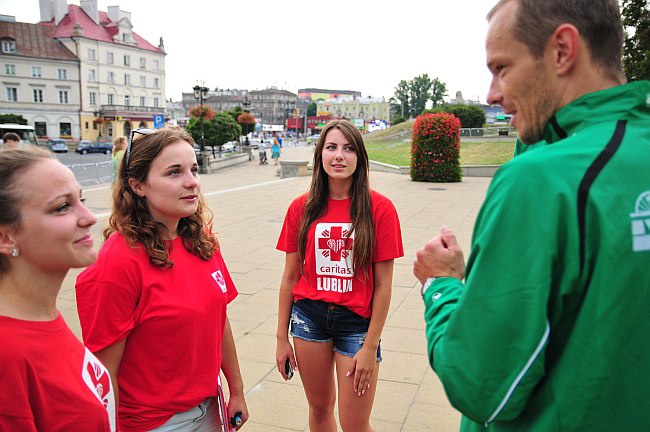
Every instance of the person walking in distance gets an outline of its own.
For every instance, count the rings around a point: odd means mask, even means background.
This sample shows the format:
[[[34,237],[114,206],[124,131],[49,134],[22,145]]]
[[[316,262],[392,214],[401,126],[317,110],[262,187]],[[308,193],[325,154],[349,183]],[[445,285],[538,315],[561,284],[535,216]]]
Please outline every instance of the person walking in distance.
[[[365,432],[372,430],[369,421],[375,394],[381,358],[380,340],[391,298],[394,259],[403,256],[399,219],[394,206],[388,198],[369,188],[369,163],[362,136],[354,125],[344,120],[333,120],[324,127],[315,150],[310,190],[293,201],[288,209],[277,247],[286,253],[285,267],[280,288],[277,334],[276,364],[284,379],[290,378],[291,369],[298,368],[309,405],[309,426],[311,431],[337,431],[333,408],[338,397],[339,423],[343,431]],[[295,344],[293,348],[288,338],[288,328]]]
[[[463,413],[462,431],[650,431],[650,315],[647,309],[650,298],[650,81],[625,83],[621,62],[624,33],[617,0],[502,0],[490,11],[486,46],[488,67],[493,76],[487,99],[488,103],[501,105],[518,131],[521,142],[535,149],[522,152],[496,172],[476,221],[467,268],[453,231],[446,227],[415,254],[414,273],[422,284],[429,362],[441,380],[452,405]]]

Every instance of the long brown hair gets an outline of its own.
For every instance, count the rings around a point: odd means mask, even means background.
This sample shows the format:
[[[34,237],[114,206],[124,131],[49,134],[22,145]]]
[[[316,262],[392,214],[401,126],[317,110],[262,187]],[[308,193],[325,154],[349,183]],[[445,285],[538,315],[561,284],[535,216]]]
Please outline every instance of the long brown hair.
[[[354,233],[353,254],[353,270],[361,270],[366,277],[372,261],[372,255],[376,241],[374,229],[369,181],[369,166],[368,157],[362,137],[358,129],[347,120],[331,120],[322,131],[314,151],[313,172],[311,183],[303,215],[298,232],[298,254],[299,264],[304,262],[306,251],[307,237],[310,225],[326,212],[329,193],[328,176],[323,167],[322,158],[322,153],[329,131],[336,129],[342,132],[354,148],[357,155],[357,166],[352,178],[352,184],[350,190],[350,215],[352,224],[348,237]]]
[[[167,146],[179,141],[184,141],[193,147],[194,141],[185,130],[173,128],[164,128],[147,135],[136,135],[131,147],[129,159],[122,157],[118,181],[113,190],[113,210],[109,219],[109,225],[103,232],[105,240],[114,232],[119,232],[133,248],[138,242],[143,245],[152,265],[163,268],[172,268],[174,263],[169,260],[168,238],[172,235],[164,224],[155,220],[148,207],[146,199],[135,194],[128,183],[129,177],[145,183],[152,163]],[[180,219],[176,234],[181,237],[185,249],[205,260],[209,260],[219,245],[212,235],[212,214],[206,205],[203,195],[199,194],[198,208],[194,214]]]

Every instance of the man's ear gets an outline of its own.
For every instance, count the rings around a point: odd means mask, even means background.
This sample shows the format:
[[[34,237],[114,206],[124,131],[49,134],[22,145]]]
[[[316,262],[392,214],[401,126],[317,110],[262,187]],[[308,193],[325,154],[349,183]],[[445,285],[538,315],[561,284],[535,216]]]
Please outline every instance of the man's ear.
[[[145,197],[146,195],[144,190],[143,189],[143,183],[133,178],[129,178],[128,183],[130,187],[136,195],[140,196],[141,197]]]
[[[577,28],[571,24],[562,24],[555,30],[550,39],[550,45],[553,55],[554,66],[558,76],[564,76],[571,72],[575,67],[581,53],[582,46],[581,41],[580,34]]]
[[[12,251],[16,246],[15,240],[13,236],[13,231],[6,227],[0,227],[0,254],[11,255]]]

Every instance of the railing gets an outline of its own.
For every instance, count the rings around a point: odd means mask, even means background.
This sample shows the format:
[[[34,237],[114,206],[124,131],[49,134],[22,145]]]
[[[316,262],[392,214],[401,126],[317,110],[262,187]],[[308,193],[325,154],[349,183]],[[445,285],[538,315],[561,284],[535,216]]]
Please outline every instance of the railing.
[[[66,165],[74,174],[77,180],[81,184],[101,184],[110,182],[112,177],[111,166],[111,161],[102,161],[104,162],[76,164]]]
[[[101,114],[105,116],[106,115],[113,115],[116,113],[128,112],[139,113],[143,112],[152,113],[164,113],[167,109],[164,107],[145,107],[133,105],[102,105],[101,110],[102,110]]]

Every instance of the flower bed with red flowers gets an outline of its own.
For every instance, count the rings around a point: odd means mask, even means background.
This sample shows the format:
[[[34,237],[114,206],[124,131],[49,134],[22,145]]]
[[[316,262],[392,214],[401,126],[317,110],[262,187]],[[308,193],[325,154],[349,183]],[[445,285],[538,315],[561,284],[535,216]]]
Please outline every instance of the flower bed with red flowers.
[[[417,117],[413,125],[412,132],[411,167],[411,177],[412,181],[431,182],[458,182],[462,180],[462,173],[459,160],[460,154],[460,120],[452,114],[441,113],[437,114],[425,114]]]

